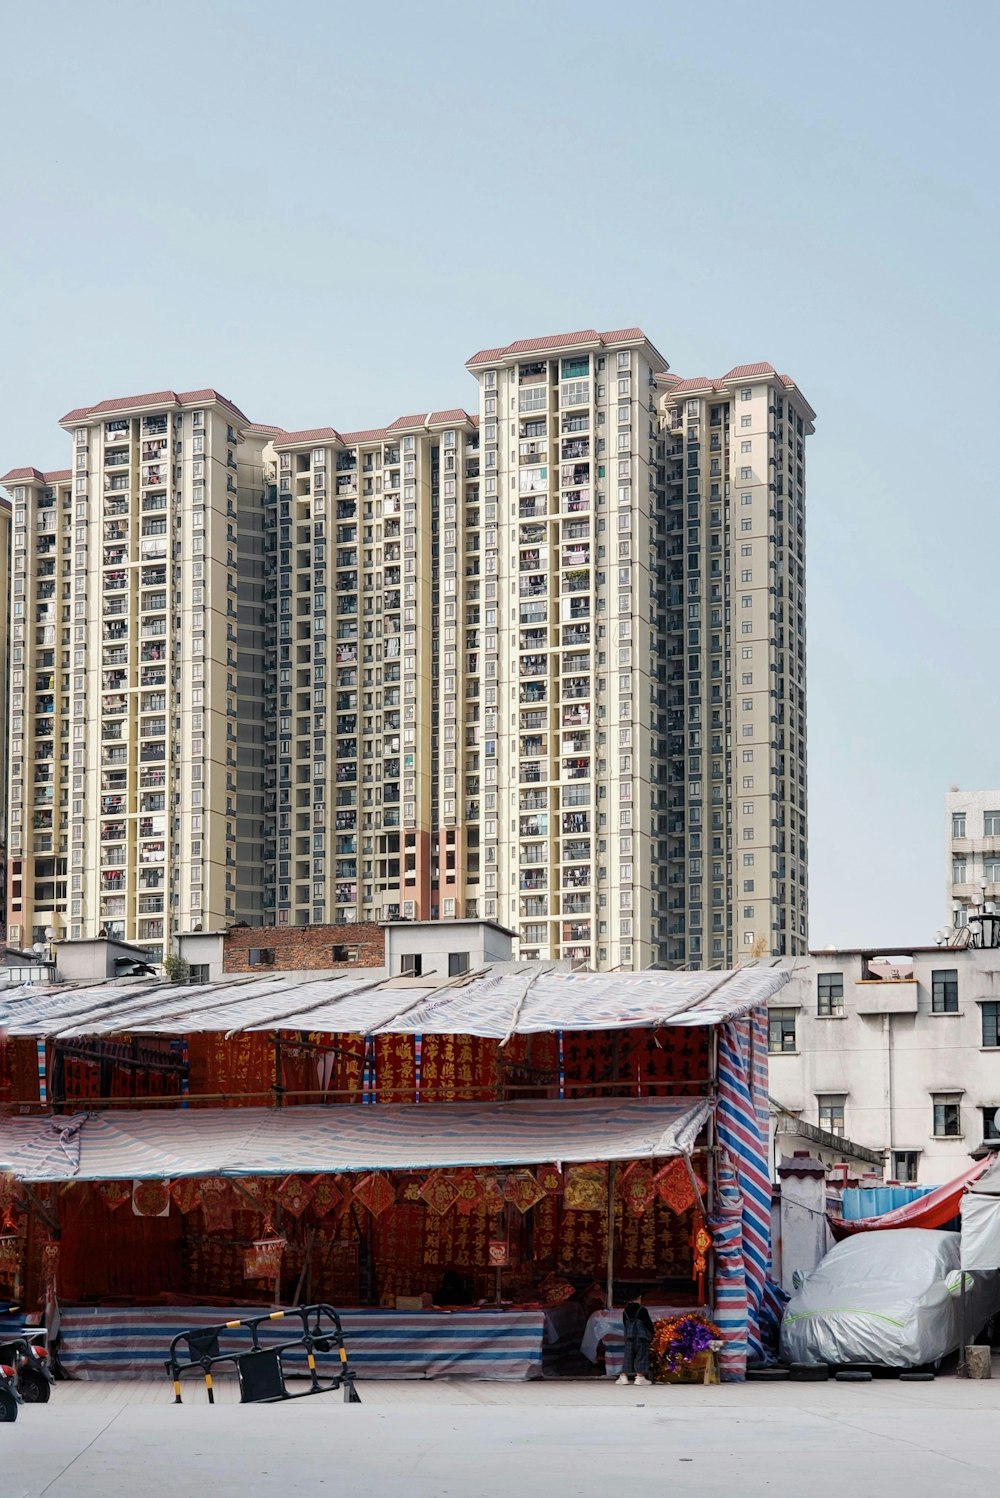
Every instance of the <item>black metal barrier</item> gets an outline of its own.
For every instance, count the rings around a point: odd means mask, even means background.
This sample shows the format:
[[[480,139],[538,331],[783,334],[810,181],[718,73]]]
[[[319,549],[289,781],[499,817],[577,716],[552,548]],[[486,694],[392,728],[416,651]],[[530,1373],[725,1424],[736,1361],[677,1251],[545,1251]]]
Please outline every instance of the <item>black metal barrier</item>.
[[[239,1380],[240,1403],[269,1402],[298,1398],[343,1388],[345,1402],[361,1403],[344,1343],[341,1320],[334,1307],[321,1303],[193,1329],[175,1335],[164,1367],[172,1381],[176,1404],[182,1403],[181,1380],[184,1374],[196,1369],[203,1374],[209,1403],[214,1405],[213,1370],[218,1364],[232,1364]],[[286,1387],[283,1354],[296,1351],[305,1352],[310,1387],[294,1393]],[[301,1333],[272,1345],[261,1346],[258,1328],[283,1319],[301,1323]],[[316,1357],[335,1352],[338,1358],[336,1373],[321,1379]],[[244,1334],[238,1345],[222,1350],[220,1339],[225,1333]],[[178,1346],[186,1342],[188,1357],[184,1360],[178,1357]]]

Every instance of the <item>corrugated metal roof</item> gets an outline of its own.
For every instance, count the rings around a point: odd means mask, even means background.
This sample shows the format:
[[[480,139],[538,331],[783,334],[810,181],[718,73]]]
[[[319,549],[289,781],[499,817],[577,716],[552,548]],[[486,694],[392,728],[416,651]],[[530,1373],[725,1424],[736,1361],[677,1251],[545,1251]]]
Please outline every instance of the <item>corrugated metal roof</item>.
[[[0,1022],[12,1036],[64,1036],[131,1033],[179,1034],[220,1031],[273,1030],[367,1033],[469,1034],[500,1039],[515,1033],[677,1025],[714,1025],[762,1005],[789,980],[787,970],[755,966],[720,972],[565,973],[543,963],[488,968],[459,984],[400,984],[379,968],[335,973],[282,972],[259,976],[234,975],[206,985],[137,982],[84,985],[27,985],[0,992]]]

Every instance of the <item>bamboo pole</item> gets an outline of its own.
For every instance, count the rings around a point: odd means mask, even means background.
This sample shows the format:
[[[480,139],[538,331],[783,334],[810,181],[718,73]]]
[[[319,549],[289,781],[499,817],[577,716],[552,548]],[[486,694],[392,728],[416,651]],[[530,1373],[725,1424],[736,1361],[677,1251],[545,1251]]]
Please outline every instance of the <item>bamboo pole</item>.
[[[609,1310],[613,1307],[614,1244],[615,1222],[617,1162],[611,1161],[609,1168],[608,1205],[607,1262],[606,1305]]]

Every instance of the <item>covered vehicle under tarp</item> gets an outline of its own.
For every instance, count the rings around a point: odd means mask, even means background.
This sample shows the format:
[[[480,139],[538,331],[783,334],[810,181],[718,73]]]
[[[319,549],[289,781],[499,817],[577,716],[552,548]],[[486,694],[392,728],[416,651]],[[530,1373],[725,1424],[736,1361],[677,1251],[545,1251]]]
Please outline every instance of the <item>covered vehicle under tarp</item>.
[[[871,1232],[846,1239],[835,1246],[794,1293],[786,1309],[781,1328],[781,1352],[787,1361],[838,1364],[869,1364],[895,1368],[913,1368],[934,1362],[960,1346],[960,1234],[926,1229],[895,1229]],[[966,1324],[970,1339],[1000,1308],[1000,1273],[966,1276]]]

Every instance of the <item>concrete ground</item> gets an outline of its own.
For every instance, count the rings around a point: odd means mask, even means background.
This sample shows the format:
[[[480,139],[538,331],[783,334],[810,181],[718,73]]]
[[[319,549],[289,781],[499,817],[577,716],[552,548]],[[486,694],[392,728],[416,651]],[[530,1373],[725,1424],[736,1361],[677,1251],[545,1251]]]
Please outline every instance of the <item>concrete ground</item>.
[[[48,1406],[24,1406],[16,1423],[0,1429],[0,1485],[5,1498],[106,1498],[107,1494],[241,1498],[255,1493],[369,1495],[375,1498],[607,1498],[643,1490],[679,1498],[935,1498],[952,1491],[969,1498],[995,1498],[1000,1447],[1000,1382],[985,1382],[769,1384],[619,1388],[602,1381],[509,1383],[462,1381],[360,1383],[361,1405],[344,1405],[337,1393],[274,1406],[239,1406],[232,1382],[220,1383],[216,1408],[207,1407],[203,1390],[192,1384],[177,1408],[163,1382],[58,1384]]]

